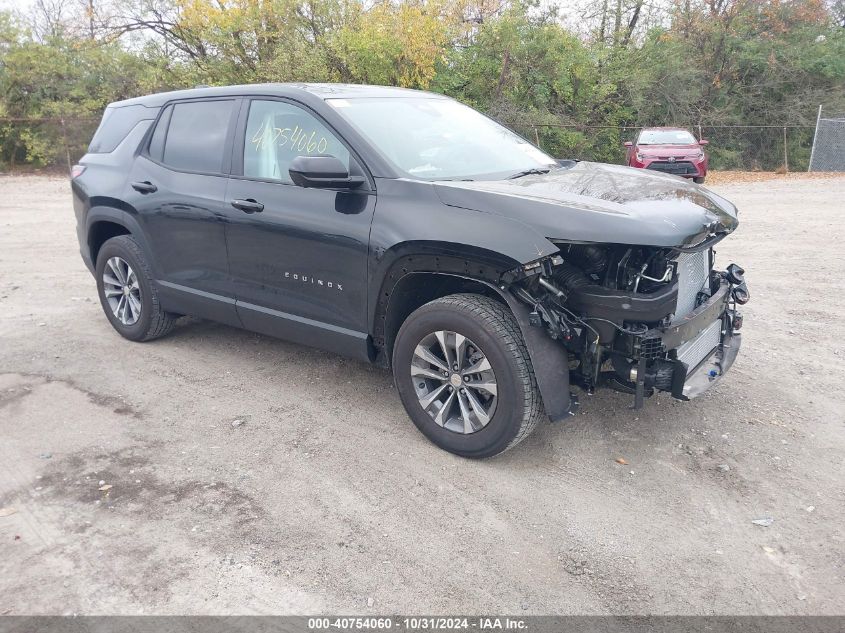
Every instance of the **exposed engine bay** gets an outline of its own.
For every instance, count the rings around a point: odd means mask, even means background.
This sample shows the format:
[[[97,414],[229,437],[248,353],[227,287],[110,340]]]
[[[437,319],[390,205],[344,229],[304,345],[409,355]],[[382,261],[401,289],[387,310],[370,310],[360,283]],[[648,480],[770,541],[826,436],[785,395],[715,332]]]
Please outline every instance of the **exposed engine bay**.
[[[713,270],[714,251],[709,243],[691,248],[666,248],[628,245],[554,242],[560,248],[558,254],[530,263],[510,273],[509,286],[512,293],[530,308],[530,325],[541,328],[568,351],[570,382],[590,393],[602,385],[634,395],[634,408],[642,407],[643,399],[658,390],[669,392],[678,399],[689,399],[701,393],[731,365],[738,349],[742,317],[736,308],[750,299],[741,268],[733,263],[724,271]]]

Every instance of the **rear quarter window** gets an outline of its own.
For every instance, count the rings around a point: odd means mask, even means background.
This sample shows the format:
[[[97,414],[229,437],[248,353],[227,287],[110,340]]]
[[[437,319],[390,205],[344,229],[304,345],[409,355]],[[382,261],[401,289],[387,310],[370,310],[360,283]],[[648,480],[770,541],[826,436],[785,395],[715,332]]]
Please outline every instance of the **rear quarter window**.
[[[158,162],[162,162],[166,135],[173,109],[172,105],[166,107],[161,116],[152,135],[148,152],[150,157]]]
[[[154,119],[158,112],[158,108],[151,108],[141,105],[133,105],[120,107],[110,106],[106,109],[102,120],[88,148],[88,153],[111,153],[124,139],[128,134],[140,121]]]

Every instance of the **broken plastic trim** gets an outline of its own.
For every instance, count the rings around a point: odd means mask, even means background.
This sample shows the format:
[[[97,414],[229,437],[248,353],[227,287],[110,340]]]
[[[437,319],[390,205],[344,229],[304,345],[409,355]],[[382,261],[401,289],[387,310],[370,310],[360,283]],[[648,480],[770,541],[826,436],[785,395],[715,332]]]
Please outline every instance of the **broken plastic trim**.
[[[670,248],[671,251],[682,253],[696,253],[712,247],[730,234],[730,232],[723,232],[711,236],[699,243],[693,246],[689,246]]]

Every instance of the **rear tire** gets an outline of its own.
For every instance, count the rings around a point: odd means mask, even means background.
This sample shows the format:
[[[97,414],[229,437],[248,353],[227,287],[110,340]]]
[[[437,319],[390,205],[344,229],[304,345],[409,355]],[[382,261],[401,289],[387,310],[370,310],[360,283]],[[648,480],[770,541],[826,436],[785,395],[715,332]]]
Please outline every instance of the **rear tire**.
[[[695,177],[694,176],[693,181],[698,184],[703,184],[705,181],[705,177],[703,176],[699,176],[701,177]]]
[[[505,305],[484,296],[472,294],[457,294],[438,299],[424,305],[411,314],[401,326],[394,345],[392,362],[395,382],[406,411],[420,431],[438,447],[458,455],[474,458],[490,457],[514,447],[532,432],[544,415],[541,399],[525,344],[516,321]]]
[[[107,240],[100,249],[97,258],[95,273],[99,298],[105,314],[114,329],[123,337],[133,341],[149,341],[166,335],[173,329],[177,316],[162,309],[146,257],[137,242],[130,235],[122,235]]]

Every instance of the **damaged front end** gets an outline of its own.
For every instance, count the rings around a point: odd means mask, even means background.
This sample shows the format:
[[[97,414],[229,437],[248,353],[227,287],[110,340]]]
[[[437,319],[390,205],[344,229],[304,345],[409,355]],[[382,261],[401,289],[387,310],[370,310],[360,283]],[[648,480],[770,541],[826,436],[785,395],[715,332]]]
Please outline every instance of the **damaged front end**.
[[[711,387],[731,366],[739,349],[742,318],[736,306],[746,303],[750,296],[740,267],[732,263],[724,272],[713,269],[713,245],[721,238],[714,236],[692,247],[659,247],[553,241],[560,251],[509,272],[503,280],[510,293],[527,307],[530,329],[543,331],[565,349],[570,381],[590,393],[603,385],[633,395],[635,409],[642,406],[644,398],[662,390],[681,400],[691,399]],[[566,417],[549,411],[553,421]],[[534,368],[540,381],[540,368]]]

